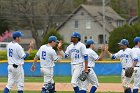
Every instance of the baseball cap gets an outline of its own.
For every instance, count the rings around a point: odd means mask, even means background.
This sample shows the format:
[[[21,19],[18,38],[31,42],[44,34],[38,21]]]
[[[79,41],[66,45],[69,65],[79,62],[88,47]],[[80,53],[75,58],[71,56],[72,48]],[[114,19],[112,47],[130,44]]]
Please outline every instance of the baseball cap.
[[[129,45],[129,43],[127,39],[123,39],[117,44],[122,45]]]
[[[52,41],[56,42],[60,42],[58,41],[56,36],[51,36],[48,38],[48,42],[52,42]]]
[[[135,43],[136,43],[140,42],[140,37],[135,37],[133,41]]]
[[[90,39],[86,41],[86,45],[88,45],[95,44],[94,40]]]
[[[80,38],[81,40],[81,36],[79,32],[73,32],[71,36],[71,37],[76,38]]]
[[[25,36],[24,35],[21,31],[16,31],[12,33],[12,36],[13,38]]]

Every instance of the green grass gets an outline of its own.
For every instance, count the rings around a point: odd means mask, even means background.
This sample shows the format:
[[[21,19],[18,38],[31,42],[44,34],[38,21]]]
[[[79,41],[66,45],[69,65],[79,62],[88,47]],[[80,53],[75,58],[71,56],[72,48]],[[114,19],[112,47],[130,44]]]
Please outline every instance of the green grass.
[[[99,83],[121,83],[121,77],[119,76],[98,76]]]
[[[121,81],[121,77],[119,76],[98,76],[98,79],[100,83],[120,83]],[[54,78],[55,82],[58,82],[63,83],[61,82],[66,83],[70,83],[71,79],[71,77],[69,76],[55,76]],[[43,82],[43,77],[25,77],[25,82]],[[0,82],[7,82],[7,78],[5,77],[0,77]]]
[[[40,93],[40,91],[24,91],[24,93]],[[122,92],[95,92],[98,93],[124,93]],[[73,92],[63,92],[59,91],[61,92],[56,92],[59,93],[75,93]],[[17,91],[12,91],[9,93],[17,93]],[[2,93],[2,91],[0,91],[0,93]]]

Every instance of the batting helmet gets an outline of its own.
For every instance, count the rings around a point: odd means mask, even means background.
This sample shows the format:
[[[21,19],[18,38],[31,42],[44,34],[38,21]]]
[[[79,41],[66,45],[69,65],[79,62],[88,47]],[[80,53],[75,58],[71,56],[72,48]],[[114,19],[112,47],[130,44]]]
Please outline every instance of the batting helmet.
[[[56,42],[60,42],[58,41],[56,36],[51,36],[48,38],[48,42],[52,42],[52,41]]]
[[[122,45],[129,45],[129,43],[127,39],[123,39],[117,44]]]
[[[86,45],[88,45],[95,44],[94,40],[90,39],[86,41]]]
[[[16,31],[12,33],[12,37],[15,39],[17,37],[22,37],[23,35],[23,33],[19,31]]]
[[[133,43],[136,43],[140,42],[140,37],[135,37],[133,41],[135,42]]]
[[[80,33],[76,32],[73,32],[71,36],[71,37],[76,38],[82,39],[81,38],[81,37]]]

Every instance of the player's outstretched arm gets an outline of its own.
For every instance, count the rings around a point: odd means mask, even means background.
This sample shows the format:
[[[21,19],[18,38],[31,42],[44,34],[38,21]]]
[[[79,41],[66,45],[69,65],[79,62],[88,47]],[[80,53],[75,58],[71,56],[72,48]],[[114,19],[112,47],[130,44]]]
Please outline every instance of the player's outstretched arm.
[[[34,61],[31,67],[31,71],[35,71],[36,67],[36,63],[38,59],[38,57],[36,55],[34,58]]]
[[[85,72],[88,73],[88,55],[84,55],[85,65]]]
[[[33,49],[34,43],[32,40],[29,45],[29,48],[27,52],[26,53],[30,54],[31,50]]]
[[[31,42],[29,46],[29,48],[27,52],[26,52],[24,56],[21,56],[22,59],[26,59],[29,55],[32,49],[33,49],[33,44],[35,43]],[[23,49],[20,53],[18,50],[19,54],[20,55],[24,53]]]
[[[64,50],[63,52],[62,47],[63,43],[62,40],[60,40],[57,47],[58,51],[58,54],[60,58],[64,57],[65,55]]]
[[[110,57],[111,59],[112,57],[112,53],[110,53],[109,49],[108,51],[108,46],[105,46],[105,51]]]
[[[100,60],[98,61],[102,60],[103,56],[104,58],[105,50],[105,45],[103,45],[101,49],[101,53],[98,60]]]

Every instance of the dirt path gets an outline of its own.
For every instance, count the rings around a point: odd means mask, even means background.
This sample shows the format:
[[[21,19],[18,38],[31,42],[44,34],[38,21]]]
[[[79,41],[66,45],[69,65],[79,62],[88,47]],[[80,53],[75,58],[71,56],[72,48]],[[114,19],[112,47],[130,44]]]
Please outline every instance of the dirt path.
[[[120,83],[100,83],[100,85],[98,89],[96,90],[102,92],[108,91],[117,92],[123,92],[123,89]],[[31,90],[40,91],[43,84],[44,83],[39,83],[35,82],[37,83],[32,83],[28,82],[28,84],[26,81],[25,86],[25,88],[23,89],[27,90]],[[70,83],[56,83],[56,91],[73,91],[72,87]],[[5,88],[6,83],[1,83],[0,81],[0,90],[3,90],[4,86]],[[16,90],[15,86],[13,89],[14,90]],[[90,84],[89,88],[89,90],[91,86]]]

